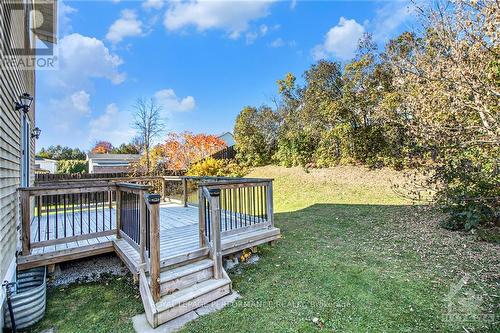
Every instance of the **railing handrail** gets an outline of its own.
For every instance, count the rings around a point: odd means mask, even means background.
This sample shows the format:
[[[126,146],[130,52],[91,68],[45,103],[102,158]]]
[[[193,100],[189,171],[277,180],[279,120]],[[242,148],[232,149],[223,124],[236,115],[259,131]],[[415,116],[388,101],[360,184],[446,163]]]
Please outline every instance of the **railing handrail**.
[[[39,192],[47,192],[47,194],[52,194],[48,192],[59,190],[66,190],[81,189],[82,191],[91,188],[115,188],[115,184],[107,182],[94,182],[86,184],[88,186],[82,186],[80,183],[78,186],[72,185],[64,185],[56,184],[53,186],[39,186],[23,187],[19,187],[16,189],[20,192],[30,192],[30,195],[33,195]]]
[[[119,183],[115,183],[116,186],[122,188],[130,189],[135,190],[148,190],[152,187],[151,186],[143,184],[131,183],[125,182],[121,182]]]

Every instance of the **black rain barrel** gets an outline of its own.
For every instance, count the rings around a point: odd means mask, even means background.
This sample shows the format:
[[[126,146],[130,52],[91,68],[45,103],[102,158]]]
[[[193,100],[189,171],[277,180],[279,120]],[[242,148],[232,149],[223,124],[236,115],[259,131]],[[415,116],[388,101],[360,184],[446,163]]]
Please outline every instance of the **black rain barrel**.
[[[18,329],[26,328],[36,323],[44,317],[46,306],[46,271],[45,267],[40,267],[18,272],[16,289],[12,294],[11,299],[15,322]],[[4,318],[6,327],[11,328],[11,322],[8,307],[5,305]]]

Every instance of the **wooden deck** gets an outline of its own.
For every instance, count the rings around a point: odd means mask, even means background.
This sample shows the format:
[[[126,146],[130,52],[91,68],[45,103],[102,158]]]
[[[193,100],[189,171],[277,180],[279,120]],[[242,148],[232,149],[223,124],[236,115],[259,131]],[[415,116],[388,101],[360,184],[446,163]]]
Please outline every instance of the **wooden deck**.
[[[58,219],[57,224],[57,232],[61,238],[61,230],[66,230],[66,237],[79,236],[82,232],[86,233],[90,230],[90,236],[97,232],[102,236],[94,237],[56,244],[51,244],[55,238],[56,228],[55,215],[42,215],[40,219],[33,217],[31,223],[31,239],[37,241],[36,246],[32,248],[30,255],[18,257],[18,264],[20,269],[50,264],[115,251],[122,259],[133,274],[137,274],[140,261],[139,252],[124,239],[117,239],[116,232],[115,208],[100,207],[87,214],[73,213],[68,210],[66,220]],[[199,247],[199,216],[198,207],[192,206],[185,206],[175,203],[161,203],[160,208],[160,256],[163,266],[177,263],[194,258],[198,256],[206,255],[208,249]],[[223,255],[227,255],[244,249],[275,240],[280,237],[280,230],[276,228],[267,226],[259,226],[259,218],[235,214],[229,218],[231,212],[221,211],[221,238]]]
[[[137,183],[107,182],[93,182],[66,184],[54,184],[20,189],[22,251],[17,261],[19,269],[48,265],[109,252],[116,252],[137,279],[148,322],[155,327],[221,297],[231,292],[231,281],[223,266],[223,256],[280,238],[280,230],[274,226],[272,179],[213,177],[159,177],[138,178]],[[176,188],[176,184],[182,186],[182,203],[166,203],[168,188]],[[150,193],[152,186],[142,182],[160,180],[162,193]],[[197,206],[188,206],[190,193],[197,194]]]

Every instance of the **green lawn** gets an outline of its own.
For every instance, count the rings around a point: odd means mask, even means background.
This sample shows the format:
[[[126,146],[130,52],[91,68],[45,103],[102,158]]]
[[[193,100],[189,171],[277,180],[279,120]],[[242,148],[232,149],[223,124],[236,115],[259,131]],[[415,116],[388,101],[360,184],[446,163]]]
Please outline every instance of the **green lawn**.
[[[445,231],[436,226],[440,216],[429,207],[411,205],[391,192],[390,183],[403,181],[399,173],[388,170],[371,171],[355,167],[313,170],[309,174],[298,168],[265,167],[254,170],[250,177],[274,177],[276,225],[282,229],[283,239],[274,247],[264,246],[259,248],[260,260],[255,264],[243,264],[230,272],[234,287],[243,297],[220,312],[201,318],[187,325],[184,332],[475,332],[498,332],[500,251],[499,244],[482,242],[476,235]],[[38,328],[55,326],[58,332],[120,332],[131,330],[130,316],[141,311],[136,289],[126,286],[123,279],[119,281],[115,279],[105,288],[102,284],[77,285],[63,291],[54,290],[49,294],[47,318]],[[91,309],[79,316],[76,310],[82,305]]]

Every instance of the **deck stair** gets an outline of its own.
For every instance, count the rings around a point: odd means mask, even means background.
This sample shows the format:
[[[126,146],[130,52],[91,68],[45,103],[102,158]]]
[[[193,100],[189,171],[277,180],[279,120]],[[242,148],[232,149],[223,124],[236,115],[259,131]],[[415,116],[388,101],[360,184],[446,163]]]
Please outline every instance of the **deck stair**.
[[[162,268],[160,275],[160,299],[156,303],[151,300],[150,295],[143,295],[149,292],[149,288],[141,288],[141,294],[146,310],[146,316],[151,325],[155,327],[178,317],[184,314],[197,309],[230,293],[231,293],[231,281],[224,270],[223,275],[220,279],[214,279],[214,261],[208,257],[202,257],[188,263],[183,263],[178,266]],[[148,284],[151,282],[149,275],[144,274]],[[149,298],[149,304],[146,304]],[[151,308],[149,312],[147,308]]]

